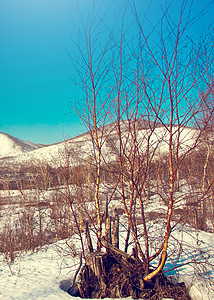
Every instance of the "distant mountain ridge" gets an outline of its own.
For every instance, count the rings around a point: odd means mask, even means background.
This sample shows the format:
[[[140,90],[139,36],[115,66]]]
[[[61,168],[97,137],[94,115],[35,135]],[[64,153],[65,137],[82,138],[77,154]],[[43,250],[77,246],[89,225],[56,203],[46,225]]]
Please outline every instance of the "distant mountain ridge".
[[[49,145],[44,145],[27,142],[4,133],[0,133],[0,154],[1,166],[6,168],[10,167],[15,168],[22,165],[26,166],[39,165],[44,164],[56,168],[60,167],[69,161],[70,166],[83,163],[94,155],[94,147],[90,132],[85,132],[85,133],[61,142]],[[169,132],[166,126],[158,125],[151,134],[151,129],[147,122],[144,120],[136,123],[137,127],[135,128],[139,145],[142,150],[147,147],[148,136],[150,136],[150,150],[155,149],[155,156],[159,157],[160,153],[167,153],[169,148],[168,144],[169,138]],[[102,128],[99,134],[103,139],[102,150],[102,154],[106,162],[117,160],[118,156],[119,142],[116,123],[106,125]],[[189,127],[183,127],[180,132],[180,153],[185,150],[185,151],[194,144],[197,136],[197,130]],[[130,124],[125,121],[121,124],[122,139],[126,145],[126,149],[130,144]],[[175,135],[178,127],[174,126],[173,130]]]
[[[18,138],[12,136],[6,133],[4,133],[0,132],[0,158],[15,156],[38,149],[44,147],[45,147],[45,145],[32,143],[32,142],[22,140]]]

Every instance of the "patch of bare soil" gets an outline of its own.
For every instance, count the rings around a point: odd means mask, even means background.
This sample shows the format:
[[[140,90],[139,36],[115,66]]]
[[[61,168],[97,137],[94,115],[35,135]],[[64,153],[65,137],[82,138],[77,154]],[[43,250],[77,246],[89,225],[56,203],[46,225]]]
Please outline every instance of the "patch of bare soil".
[[[154,300],[158,300],[164,298],[172,298],[178,300],[190,300],[187,290],[184,283],[174,284],[167,279],[163,274],[159,274],[148,283],[143,280],[144,272],[144,268],[142,262],[136,259],[130,258],[126,259],[121,255],[109,252],[104,254],[97,255],[97,254],[88,260],[81,270],[79,277],[78,284],[79,291],[78,296],[85,298],[123,298],[131,296],[133,298],[138,298]]]

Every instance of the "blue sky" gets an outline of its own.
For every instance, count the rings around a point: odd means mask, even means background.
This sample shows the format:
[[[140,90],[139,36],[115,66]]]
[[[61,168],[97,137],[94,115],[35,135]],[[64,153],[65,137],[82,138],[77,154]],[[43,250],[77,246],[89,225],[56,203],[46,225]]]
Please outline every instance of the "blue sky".
[[[81,93],[71,79],[74,73],[72,65],[67,54],[66,48],[73,57],[78,56],[73,47],[72,39],[75,40],[77,30],[80,23],[80,13],[85,23],[92,8],[93,0],[0,0],[0,101],[1,105],[0,116],[0,132],[4,132],[22,139],[38,143],[48,144],[58,142],[81,133],[85,130],[75,113],[70,113],[69,102],[73,102],[81,97]],[[115,30],[120,29],[120,23],[115,21],[124,7],[125,0],[96,0],[101,16],[106,14],[106,24]],[[207,14],[192,28],[197,34],[206,28],[209,24],[213,24],[213,4]],[[155,21],[159,16],[160,3],[165,3],[165,1],[153,0],[150,10],[151,21]],[[146,11],[150,1],[146,0],[136,0],[139,11]],[[201,9],[201,5],[211,1],[193,0],[195,13]],[[131,19],[131,13],[129,12],[126,20]],[[177,6],[182,0],[176,0]],[[176,14],[176,5],[174,12]]]

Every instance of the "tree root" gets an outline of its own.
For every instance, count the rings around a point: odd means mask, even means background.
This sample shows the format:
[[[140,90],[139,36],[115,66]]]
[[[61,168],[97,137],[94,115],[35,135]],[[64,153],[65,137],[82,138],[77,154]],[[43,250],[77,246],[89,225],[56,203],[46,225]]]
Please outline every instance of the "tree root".
[[[82,298],[123,298],[131,296],[133,298],[140,298],[154,300],[158,300],[164,297],[172,298],[178,300],[190,300],[187,289],[184,284],[173,284],[161,273],[160,273],[147,283],[143,279],[145,274],[142,262],[130,257],[126,259],[122,255],[111,252],[105,253],[98,253],[91,253],[85,264],[80,272],[78,284],[79,289],[79,293]]]

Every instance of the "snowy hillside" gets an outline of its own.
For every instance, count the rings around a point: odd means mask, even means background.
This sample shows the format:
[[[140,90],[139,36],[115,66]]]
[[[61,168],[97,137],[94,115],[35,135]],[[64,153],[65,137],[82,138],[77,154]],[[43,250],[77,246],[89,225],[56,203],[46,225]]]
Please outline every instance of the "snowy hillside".
[[[5,133],[0,133],[0,158],[13,156],[17,156],[17,155],[32,151],[39,148],[43,147],[44,146],[40,144],[36,144],[16,138]]]
[[[20,164],[24,165],[35,164],[35,165],[39,162],[46,163],[53,167],[58,167],[63,164],[63,160],[67,159],[68,153],[70,153],[70,159],[75,157],[75,162],[79,156],[81,152],[81,157],[85,157],[84,153],[87,152],[87,155],[89,155],[90,147],[91,147],[90,136],[87,134],[84,135],[81,135],[69,140],[43,147],[36,147],[28,152],[24,151],[16,151],[11,149],[11,153],[10,157],[6,158],[6,156],[2,162],[2,164],[18,165]],[[3,154],[1,157],[0,158],[3,158]]]
[[[89,132],[86,133],[62,142],[44,147],[42,145],[34,144],[17,139],[4,134],[0,135],[0,158],[11,156],[4,163],[16,164],[27,164],[40,161],[40,162],[47,163],[53,167],[58,167],[62,165],[65,160],[70,159],[70,163],[76,164],[78,162],[82,162],[90,156],[94,152],[91,137]],[[157,148],[156,155],[169,151],[168,150],[169,133],[166,127],[159,126],[151,133],[150,129],[145,126],[141,126],[137,132],[137,136],[138,142],[142,150],[146,147],[149,135],[151,134],[150,139],[150,146],[151,150]],[[99,132],[102,137],[102,152],[106,162],[115,160],[117,156],[117,149],[119,149],[119,140],[115,126],[115,124],[111,124],[106,126],[103,131]],[[180,153],[184,150],[186,151],[190,146],[194,144],[195,138],[197,131],[187,127],[182,129],[180,136]],[[132,140],[128,125],[124,122],[122,129],[122,138],[127,147],[131,146]],[[174,127],[174,132],[176,136],[177,127]]]

